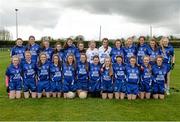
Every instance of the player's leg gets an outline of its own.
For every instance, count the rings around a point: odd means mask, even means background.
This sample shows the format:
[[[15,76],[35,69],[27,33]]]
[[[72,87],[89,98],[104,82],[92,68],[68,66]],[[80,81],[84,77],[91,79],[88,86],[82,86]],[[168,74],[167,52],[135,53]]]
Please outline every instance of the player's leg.
[[[15,99],[16,98],[15,91],[16,90],[10,90],[9,95],[9,99]]]
[[[115,99],[119,99],[120,97],[120,93],[118,92],[113,93],[115,94]]]

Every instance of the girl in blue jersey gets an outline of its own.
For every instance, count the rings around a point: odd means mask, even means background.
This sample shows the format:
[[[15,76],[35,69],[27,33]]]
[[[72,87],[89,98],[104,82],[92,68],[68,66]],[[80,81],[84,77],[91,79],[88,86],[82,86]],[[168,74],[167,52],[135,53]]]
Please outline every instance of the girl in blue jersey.
[[[77,76],[77,80],[78,94],[79,95],[83,92],[85,96],[85,98],[87,97],[88,87],[88,79],[89,65],[87,61],[87,57],[85,53],[81,53],[80,58],[80,62],[77,63],[77,69],[76,67],[77,71],[76,69],[77,74],[76,72]]]
[[[158,57],[157,55],[156,62],[158,64],[153,65],[152,69],[153,81],[153,98],[156,99],[164,99],[165,87],[165,78],[170,69],[169,68],[167,65],[163,64],[163,57],[159,55]]]
[[[77,43],[77,47],[78,47],[76,55],[76,61],[79,62],[80,62],[80,57],[81,53],[86,53],[86,50],[84,48],[84,43],[81,41]]]
[[[102,95],[102,99],[108,99],[106,98],[112,99],[113,97],[113,69],[111,59],[110,57],[106,57],[103,65],[101,69],[101,87]]]
[[[21,38],[17,38],[16,43],[16,44],[11,50],[11,57],[15,55],[19,56],[20,60],[24,60],[24,54],[26,49],[23,45],[23,40]]]
[[[26,48],[26,50],[27,50],[31,52],[31,57],[32,59],[31,60],[35,62],[37,62],[38,57],[40,52],[40,46],[39,45],[35,43],[35,37],[33,36],[29,36],[29,39],[28,44]]]
[[[50,62],[52,58],[53,52],[53,50],[50,46],[49,40],[47,38],[43,38],[41,50],[42,53],[43,51],[46,55],[47,56],[47,60]]]
[[[140,87],[139,85],[140,89],[140,98],[142,99],[147,98],[145,99],[150,99],[151,92],[152,86],[152,68],[150,64],[149,65],[150,59],[150,57],[149,56],[145,56],[143,59],[143,64],[141,66],[140,71],[141,69],[140,74],[141,72],[140,79]]]
[[[148,47],[145,43],[145,37],[144,36],[140,36],[139,38],[139,42],[137,46],[137,61],[138,65],[142,65],[143,63],[143,58],[146,54],[147,56],[147,49]]]
[[[55,45],[54,54],[58,54],[60,61],[63,62],[64,56],[64,54],[61,43],[59,42],[58,41]]]
[[[136,99],[137,95],[139,92],[139,88],[138,83],[139,85],[139,80],[140,72],[138,66],[136,64],[136,57],[134,56],[133,55],[130,59],[130,65],[127,65],[126,68],[125,72],[126,76],[126,82],[127,82],[126,86],[127,90],[127,94],[128,100],[134,100]]]
[[[38,76],[37,86],[38,98],[41,98],[42,97],[42,93],[44,89],[45,90],[46,96],[48,99],[50,96],[50,92],[49,94],[50,90],[50,64],[46,55],[46,53],[42,53],[44,52],[40,53],[39,60],[37,66],[37,78]]]
[[[96,54],[93,58],[93,63],[90,64],[89,69],[89,82],[88,86],[89,92],[90,93],[92,97],[100,97],[100,83],[101,77],[100,79],[101,75],[100,72],[101,66],[99,58]]]
[[[129,64],[128,63],[130,62],[130,58],[133,56],[136,56],[137,52],[136,44],[135,46],[133,43],[133,39],[132,38],[128,38],[126,42],[125,43],[125,47],[122,49],[124,49],[124,53],[125,63]]]
[[[168,69],[169,69],[173,69],[174,67],[175,61],[175,57],[174,50],[173,46],[169,44],[169,39],[166,37],[162,37],[162,39],[160,41],[161,45],[160,43],[161,47],[160,49],[161,55],[162,55],[164,59],[163,58],[163,63],[169,67]],[[169,70],[168,74],[167,72],[165,87],[166,87],[166,94],[169,95],[170,95],[169,88],[170,90],[170,70]]]
[[[64,98],[68,98],[68,92],[75,92],[77,90],[76,81],[76,60],[74,55],[73,54],[69,54],[67,57],[67,61],[65,61],[64,65],[63,63],[63,68],[62,72],[63,76],[63,86]]]
[[[58,54],[54,54],[52,58],[52,62],[50,66],[50,80],[51,80],[50,82],[51,86],[51,90],[53,97],[59,97],[57,98],[61,97],[62,87],[62,65],[59,58]]]
[[[124,99],[126,91],[126,84],[125,77],[126,79],[125,74],[125,66],[123,62],[123,57],[121,56],[117,56],[116,59],[116,63],[113,64],[114,78],[114,88],[115,98],[117,99],[121,98],[119,99]]]
[[[152,40],[151,38],[149,45],[147,49],[147,55],[150,56],[150,65],[154,65],[156,62],[156,58],[159,54],[160,56],[160,52],[157,41],[155,41],[157,40],[153,38]]]
[[[116,62],[116,58],[117,56],[121,56],[124,57],[124,53],[121,40],[119,39],[117,39],[114,44],[115,44],[115,45],[114,49],[113,47],[110,54],[112,61],[112,63],[115,63]]]
[[[76,58],[77,49],[75,45],[73,44],[73,40],[70,38],[68,38],[64,44],[63,49],[64,47],[64,61],[66,61],[69,54],[74,54]]]
[[[7,67],[6,74],[6,79],[9,81],[5,81],[8,83],[6,85],[9,90],[9,97],[10,99],[14,99],[17,98],[17,99],[21,98],[22,82],[22,77],[21,75],[22,71],[21,73],[20,61],[19,56],[15,55],[13,56],[12,57],[12,62],[8,68]]]
[[[31,57],[31,53],[30,51],[26,51],[25,54],[25,61],[21,62],[22,66],[23,80],[23,86],[24,96],[25,98],[29,98],[30,94],[28,93],[31,93],[31,97],[34,98],[36,98],[36,78],[35,80],[36,74],[36,70],[37,70],[35,61],[33,61]]]

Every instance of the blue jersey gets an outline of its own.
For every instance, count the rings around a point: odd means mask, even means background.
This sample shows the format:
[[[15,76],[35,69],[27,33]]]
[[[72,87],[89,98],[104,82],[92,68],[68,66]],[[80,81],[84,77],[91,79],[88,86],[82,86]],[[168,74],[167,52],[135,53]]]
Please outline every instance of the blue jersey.
[[[65,49],[64,50],[64,59],[65,61],[67,57],[70,53],[71,54],[75,55],[76,58],[77,48],[73,45]]]
[[[50,66],[50,77],[51,81],[55,82],[59,82],[62,81],[62,75],[61,68],[52,63]]]
[[[148,55],[147,54],[148,49],[147,51],[148,46],[145,44],[141,45],[139,45],[137,51],[137,60],[139,65],[142,65],[143,64],[143,60],[144,56]]]
[[[81,53],[86,53],[86,51],[85,50],[79,51],[81,50],[77,49],[76,53],[75,57],[76,55],[76,62],[80,62],[80,57]]]
[[[108,69],[104,68],[102,74],[101,72],[101,76],[102,82],[105,82],[112,83],[112,77],[109,75],[110,69]]]
[[[40,51],[44,52],[46,54],[48,61],[51,61],[53,53],[53,49],[49,47],[50,48],[47,48]]]
[[[59,58],[62,63],[64,58],[64,54],[63,50],[60,50],[58,53]]]
[[[135,56],[136,56],[137,52],[136,46],[134,45],[130,46],[132,47],[124,47],[124,51],[125,63],[129,63],[130,57]]]
[[[10,77],[9,78],[9,83],[14,82],[22,82],[22,74],[21,76],[22,72],[22,71],[20,66],[16,67],[12,64],[7,68],[6,72],[6,76]]]
[[[113,63],[116,62],[116,56],[122,56],[124,60],[124,51],[122,47],[118,49],[119,48],[113,47],[115,48],[112,48],[110,55]]]
[[[45,62],[45,63],[40,66],[37,66],[37,72],[38,80],[41,81],[49,81],[50,75],[50,65],[48,61]]]
[[[11,50],[11,57],[15,55],[18,55],[21,60],[24,60],[24,55],[26,48],[23,46],[16,46],[18,45],[14,46]]]
[[[90,63],[89,72],[89,77],[90,81],[97,82],[95,81],[100,81],[100,73],[101,65],[100,64],[96,65],[92,63],[91,65]]]
[[[165,80],[165,77],[168,72],[168,70],[169,70],[167,66],[163,64],[162,66],[158,66],[156,63],[154,66],[153,64],[152,70],[153,78],[153,82],[156,83],[160,84],[164,84]]]
[[[174,56],[174,49],[172,45],[168,45],[167,47],[164,47],[164,52],[161,47],[160,51],[161,53],[161,54],[163,57],[164,58],[163,63],[167,63],[170,64],[173,56]]]
[[[156,61],[155,61],[157,56],[161,54],[159,48],[156,49],[158,50],[154,50],[149,46],[148,45],[147,51],[147,55],[150,56],[150,64],[153,65],[154,65]]]
[[[30,51],[32,56],[31,60],[37,62],[38,57],[40,52],[40,46],[37,44],[33,44],[32,46],[28,45],[27,47],[27,51],[28,49]]]
[[[63,71],[62,69],[63,72],[64,82],[66,82],[74,84],[76,75],[75,74],[76,70],[75,72],[75,67],[72,65],[67,65],[65,62],[63,65]]]
[[[125,72],[126,74],[126,79],[127,83],[132,84],[138,84],[139,83],[139,79],[140,73],[139,68],[137,66],[133,67],[131,65],[127,65],[126,68]]]
[[[27,61],[23,61],[21,64],[22,67],[23,77],[24,80],[31,80],[35,81],[36,72],[37,68],[36,67],[36,63],[32,61],[28,63]]]
[[[144,65],[142,65],[141,68],[141,72],[140,76],[141,78],[141,82],[145,82],[149,84],[151,84],[152,80],[152,75],[151,68],[147,67]]]
[[[117,80],[120,81],[124,81],[125,79],[125,65],[116,63],[113,64],[114,78],[116,82]]]
[[[87,67],[88,67],[86,63],[83,63],[80,61],[77,66],[77,71],[76,69],[77,75],[77,80],[81,82],[82,81],[83,83],[83,81],[88,79],[88,74]]]

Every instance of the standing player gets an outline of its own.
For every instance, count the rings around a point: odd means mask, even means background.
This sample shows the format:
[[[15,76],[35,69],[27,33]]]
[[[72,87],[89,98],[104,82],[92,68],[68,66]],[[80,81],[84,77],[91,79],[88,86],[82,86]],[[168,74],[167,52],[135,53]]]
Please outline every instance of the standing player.
[[[23,45],[23,40],[21,38],[17,38],[16,43],[16,44],[11,50],[11,57],[15,55],[19,56],[20,60],[24,60],[24,54],[26,49],[25,48]]]
[[[64,54],[61,43],[59,42],[58,41],[55,45],[54,54],[58,54],[60,61],[63,62],[64,56]]]
[[[84,44],[81,40],[79,43],[78,41],[77,47],[78,47],[76,55],[76,61],[79,62],[80,62],[80,57],[81,53],[86,53],[86,50],[84,48]]]
[[[143,58],[146,54],[147,56],[147,49],[148,47],[145,43],[145,37],[144,36],[140,36],[139,38],[139,42],[137,46],[137,61],[138,65],[142,65],[143,63]]]
[[[7,79],[6,84],[8,90],[9,88],[9,97],[10,99],[14,99],[17,98],[17,99],[21,98],[22,82],[21,70],[20,65],[20,61],[19,56],[15,55],[13,55],[12,58],[12,62],[8,68],[7,67],[6,74],[6,81]]]
[[[123,57],[121,56],[117,56],[116,59],[116,63],[113,64],[114,78],[114,88],[115,98],[117,99],[121,98],[119,99],[124,99],[126,91],[126,84],[125,77],[126,79],[125,74],[125,66],[123,62]]]
[[[112,48],[110,55],[113,63],[117,62],[116,61],[116,57],[118,56],[120,56],[124,57],[124,53],[121,40],[119,39],[118,38],[115,42],[115,46],[116,47]]]
[[[89,65],[87,61],[87,57],[85,53],[81,53],[80,58],[80,62],[77,63],[77,74],[76,72],[77,76],[77,80],[78,92],[79,97],[81,97],[81,96],[82,91],[85,96],[83,97],[85,98],[87,97],[88,85],[88,77]]]
[[[102,99],[108,99],[106,98],[112,99],[113,97],[113,69],[111,59],[110,57],[106,57],[102,68],[101,69],[101,87],[102,95]]]
[[[99,58],[96,54],[93,58],[93,63],[90,64],[89,71],[89,83],[88,88],[89,86],[89,92],[92,96],[93,97],[100,97],[100,79],[101,75],[100,73],[101,65],[99,61]]]
[[[32,59],[31,60],[35,62],[37,62],[38,57],[40,52],[40,46],[39,45],[35,43],[35,37],[33,36],[29,36],[29,41],[27,46],[26,49],[27,50],[31,52],[31,57]]]
[[[67,57],[67,60],[64,62],[63,67],[62,74],[63,72],[63,86],[64,98],[68,98],[68,92],[75,92],[76,90],[76,86],[77,88],[76,83],[76,63],[75,56],[73,54],[69,54]]]
[[[175,64],[175,60],[174,47],[173,49],[172,45],[169,44],[169,39],[167,37],[163,37],[160,41],[161,48],[160,50],[161,54],[163,57],[163,63],[169,67],[169,69],[173,69]],[[166,90],[166,94],[169,95],[170,95],[169,88],[170,90],[170,70],[167,74],[165,86]]]
[[[144,99],[144,96],[146,99],[150,99],[151,92],[152,80],[152,71],[151,73],[152,68],[150,64],[149,65],[150,59],[150,57],[149,56],[145,56],[143,59],[143,64],[141,66],[141,70],[140,74],[141,72],[140,79],[140,98],[143,99]]]
[[[127,89],[127,94],[128,100],[135,100],[137,96],[137,95],[139,92],[139,85],[138,87],[140,73],[139,69],[136,64],[136,57],[134,56],[133,55],[130,59],[130,65],[127,65],[126,68],[125,73],[126,71],[126,75],[127,79],[126,77],[127,85],[126,84],[127,88],[126,86]]]
[[[157,56],[156,60],[157,64],[153,65],[152,69],[153,81],[153,95],[154,99],[164,99],[165,89],[165,78],[167,74],[170,70],[170,67],[166,66],[168,65],[163,64],[163,57],[159,55],[160,56]]]
[[[34,98],[36,98],[36,72],[37,68],[36,70],[36,65],[35,61],[32,61],[31,53],[30,51],[26,51],[25,54],[25,61],[21,62],[22,66],[23,79],[23,83],[24,89],[23,87],[24,92],[24,96],[25,98],[29,98],[30,95],[28,94],[31,93],[31,97]]]
[[[137,52],[137,48],[136,47],[133,43],[133,42],[132,38],[128,38],[126,42],[125,41],[124,54],[125,62],[126,64],[130,63],[130,59],[132,56],[136,56]]]
[[[50,78],[51,82],[50,80],[52,95],[53,93],[53,97],[57,97],[55,96],[59,97],[57,98],[61,97],[62,87],[62,73],[61,71],[62,65],[60,61],[60,59],[58,55],[59,54],[54,54],[52,58],[52,62],[50,66]]]
[[[109,41],[108,38],[104,38],[102,41],[103,45],[99,48],[99,53],[100,63],[103,64],[104,62],[105,57],[110,56],[110,53],[112,49],[111,48],[109,45]]]
[[[97,48],[96,49],[96,45],[95,41],[90,41],[89,43],[89,47],[86,52],[87,60],[89,63],[93,63],[93,58],[95,55],[99,55],[99,52]]]
[[[46,93],[46,95],[47,98],[51,97],[50,96],[50,92],[49,94],[50,90],[50,64],[46,55],[46,53],[42,53],[44,52],[40,53],[39,58],[38,64],[37,67],[37,78],[38,76],[37,86],[38,98],[41,98],[42,97],[42,93],[44,89]]]

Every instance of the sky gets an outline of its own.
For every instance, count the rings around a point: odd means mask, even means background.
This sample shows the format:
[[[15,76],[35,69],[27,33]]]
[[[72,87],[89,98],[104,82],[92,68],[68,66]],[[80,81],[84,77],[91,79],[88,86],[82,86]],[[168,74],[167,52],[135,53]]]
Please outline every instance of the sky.
[[[73,36],[82,35],[84,36],[86,40],[98,40],[99,36],[100,26],[102,27],[101,32],[101,38],[106,37],[111,39],[122,38],[126,38],[132,36],[138,36],[143,35],[145,36],[150,34],[150,24],[152,28],[153,35],[160,35],[167,36],[169,35],[180,36],[180,0],[0,0],[0,29],[4,28],[10,31],[13,39],[16,39],[16,29],[15,8],[19,8],[18,15],[18,25],[19,37],[23,38],[24,40],[28,40],[29,35],[34,35],[38,40],[43,36],[50,36],[56,39],[59,38],[65,38]]]

